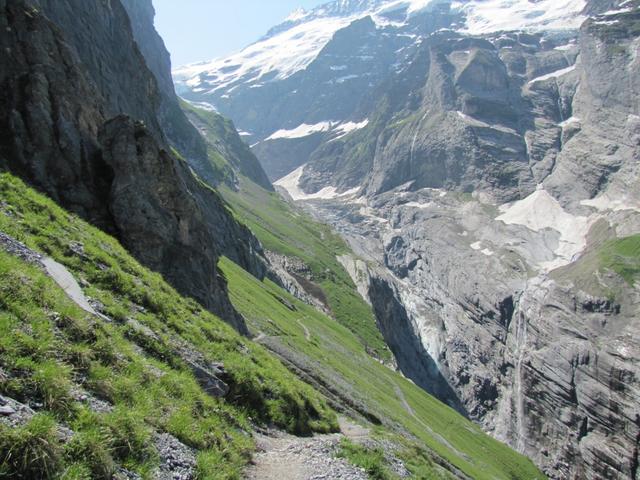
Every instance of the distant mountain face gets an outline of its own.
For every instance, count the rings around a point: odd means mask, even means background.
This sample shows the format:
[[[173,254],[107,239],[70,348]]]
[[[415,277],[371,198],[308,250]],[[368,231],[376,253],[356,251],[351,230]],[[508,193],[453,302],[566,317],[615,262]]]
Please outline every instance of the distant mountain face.
[[[217,60],[186,66],[173,71],[179,92],[189,99],[208,102],[225,114],[230,115],[255,141],[262,140],[281,128],[292,129],[303,123],[316,124],[322,121],[332,121],[337,124],[349,120],[362,98],[390,74],[401,69],[414,54],[421,40],[436,31],[445,28],[474,33],[487,33],[504,29],[526,28],[535,31],[547,28],[577,28],[583,19],[584,0],[572,0],[561,7],[549,0],[542,2],[483,1],[453,2],[446,0],[365,0],[359,1],[335,1],[312,10],[295,12],[281,24],[269,31],[265,37],[237,54]]]
[[[519,0],[415,1],[335,1],[308,12],[298,11],[256,43],[227,58],[177,69],[174,74],[181,95],[193,102],[205,102],[234,119],[275,185],[334,225],[367,263],[353,278],[369,296],[386,339],[405,374],[452,405],[460,405],[491,433],[533,458],[553,478],[637,478],[638,466],[638,346],[633,333],[640,317],[637,281],[608,260],[611,250],[635,242],[640,231],[640,136],[640,4],[639,0],[539,1]],[[443,398],[442,377],[456,398]],[[620,261],[638,266],[637,252]]]
[[[178,92],[190,101],[206,103],[233,119],[260,159],[271,180],[275,181],[315,158],[321,145],[336,150],[332,140],[342,138],[370,124],[371,116],[377,112],[376,103],[396,78],[396,84],[409,81],[410,75],[424,75],[419,63],[426,60],[424,44],[447,38],[499,40],[501,31],[525,31],[538,37],[546,50],[567,45],[589,12],[603,11],[609,5],[581,0],[532,2],[507,0],[452,2],[448,0],[334,1],[307,12],[298,10],[281,24],[268,31],[267,36],[233,56],[176,69],[174,72]],[[349,172],[362,180],[362,169],[369,169],[368,162],[350,161]],[[310,192],[327,179],[309,179]],[[450,42],[449,48],[465,52],[467,47]],[[348,187],[344,178],[337,179],[337,188]],[[496,46],[484,43],[486,54]],[[388,110],[402,107],[393,103],[385,107]],[[568,65],[575,50],[564,61]],[[454,61],[460,63],[466,60],[460,57]]]

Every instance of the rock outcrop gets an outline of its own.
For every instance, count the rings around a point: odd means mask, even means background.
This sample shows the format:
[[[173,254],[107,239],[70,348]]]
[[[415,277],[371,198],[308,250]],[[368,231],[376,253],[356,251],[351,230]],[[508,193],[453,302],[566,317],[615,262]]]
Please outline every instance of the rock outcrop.
[[[239,177],[244,176],[263,188],[272,192],[273,187],[266,174],[255,155],[241,137],[232,121],[215,112],[192,107],[183,103],[183,109],[191,122],[200,132],[205,139],[209,150],[209,156],[213,158],[217,157],[222,165],[216,166],[220,171],[217,177],[217,182],[223,181],[232,188],[237,188],[239,181]]]
[[[108,201],[114,224],[125,247],[144,264],[161,273],[183,293],[196,299],[207,308],[230,320],[238,330],[246,333],[246,328],[226,297],[226,282],[218,272],[217,263],[220,255],[225,255],[261,278],[266,272],[266,267],[261,258],[261,246],[250,231],[235,221],[216,192],[194,177],[188,165],[162,150],[144,127],[127,117],[118,117],[104,124],[99,136],[104,161],[110,166],[114,174]]]
[[[122,0],[122,4],[125,8],[130,18],[132,31],[137,44],[157,82],[160,98],[158,109],[158,121],[166,138],[189,162],[199,176],[212,185],[216,185],[220,180],[208,158],[206,144],[202,137],[182,112],[179,101],[175,93],[173,81],[171,74],[171,59],[163,40],[155,29],[154,24],[155,11],[151,0]]]
[[[162,273],[182,293],[193,297],[243,331],[247,328],[228,300],[224,279],[217,273],[218,256],[227,255],[261,278],[266,273],[259,243],[248,230],[238,224],[215,192],[191,172],[196,167],[170,153],[163,127],[167,121],[165,105],[173,106],[165,85],[162,89],[146,63],[132,32],[128,15],[119,0],[107,2],[14,0],[0,3],[0,101],[0,165],[23,177],[64,206],[118,237],[144,264]],[[183,117],[185,123],[197,136],[197,132]],[[185,145],[194,137],[187,135]]]

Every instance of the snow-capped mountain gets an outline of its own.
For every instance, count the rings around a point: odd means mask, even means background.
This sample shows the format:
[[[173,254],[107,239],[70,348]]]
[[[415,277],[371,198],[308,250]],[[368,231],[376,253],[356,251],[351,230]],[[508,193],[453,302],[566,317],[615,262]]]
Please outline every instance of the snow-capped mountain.
[[[472,34],[481,34],[504,30],[524,29],[529,30],[577,28],[584,19],[581,13],[585,8],[586,0],[571,0],[564,2],[549,0],[534,2],[527,0],[475,0],[461,1],[441,0],[337,0],[308,11],[301,9],[295,11],[280,24],[269,31],[263,38],[239,52],[227,57],[180,67],[173,71],[178,90],[215,98],[220,93],[247,83],[258,89],[263,83],[282,80],[306,68],[320,53],[336,33],[358,19],[370,16],[379,28],[392,26],[402,30],[413,16],[438,8],[450,10],[461,21],[452,28]]]
[[[200,93],[214,94],[218,90],[235,86],[238,81],[249,82],[281,80],[288,77],[309,65],[337,32],[356,20],[370,15],[381,25],[388,24],[387,15],[398,9],[405,9],[407,13],[423,9],[433,3],[441,3],[433,0],[339,0],[308,11],[301,9],[295,11],[281,24],[270,30],[262,39],[239,52],[228,57],[181,67],[173,71],[178,87],[189,87]]]

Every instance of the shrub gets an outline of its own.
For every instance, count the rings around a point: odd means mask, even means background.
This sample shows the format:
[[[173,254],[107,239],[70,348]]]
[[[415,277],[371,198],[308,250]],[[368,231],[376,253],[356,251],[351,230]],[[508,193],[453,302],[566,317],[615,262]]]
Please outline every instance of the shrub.
[[[61,464],[61,447],[56,435],[57,424],[51,416],[44,414],[35,415],[24,427],[12,429],[0,424],[0,477],[4,478],[25,479],[49,479],[55,477]]]

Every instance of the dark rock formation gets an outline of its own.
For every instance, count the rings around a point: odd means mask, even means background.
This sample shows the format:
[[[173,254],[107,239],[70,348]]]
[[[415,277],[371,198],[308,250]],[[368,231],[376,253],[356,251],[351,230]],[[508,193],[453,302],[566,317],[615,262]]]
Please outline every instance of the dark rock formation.
[[[163,274],[182,293],[191,296],[244,332],[246,328],[227,297],[225,282],[216,269],[219,256],[227,255],[260,278],[266,272],[260,246],[248,230],[238,224],[215,192],[192,174],[190,165],[169,153],[162,127],[167,120],[162,112],[169,93],[158,88],[158,82],[147,66],[132,33],[129,18],[119,0],[108,2],[11,0],[0,4],[0,165],[25,178],[67,208],[117,236],[142,263]]]
[[[436,397],[441,399],[462,414],[468,416],[465,406],[461,402],[436,363],[431,357],[419,340],[419,335],[416,331],[417,326],[412,320],[401,302],[393,284],[382,277],[374,276],[369,281],[369,296],[381,331],[398,364],[399,369],[417,385]]]
[[[221,179],[216,177],[214,169],[208,159],[205,141],[185,116],[181,109],[175,93],[173,81],[171,75],[171,59],[162,39],[155,29],[154,24],[155,11],[151,0],[121,0],[130,17],[132,30],[137,44],[146,61],[148,67],[154,75],[158,85],[160,96],[160,102],[158,110],[158,120],[164,134],[168,140],[186,159],[199,176],[213,186]]]
[[[106,201],[113,174],[100,157],[97,133],[105,118],[106,101],[82,69],[77,53],[64,39],[61,31],[30,2],[12,1],[0,3],[0,111],[0,164],[26,178],[50,195],[54,200],[102,227],[110,225],[110,215]]]
[[[208,308],[231,320],[239,330],[246,331],[241,319],[234,311],[226,295],[226,283],[217,270],[218,255],[225,255],[260,277],[264,276],[265,267],[261,260],[261,247],[249,230],[235,222],[217,193],[196,179],[185,162],[180,161],[158,147],[157,143],[141,124],[136,124],[127,117],[118,117],[106,123],[100,134],[104,160],[114,172],[108,203],[115,227],[125,247],[144,264],[161,273],[183,293],[195,298]]]

